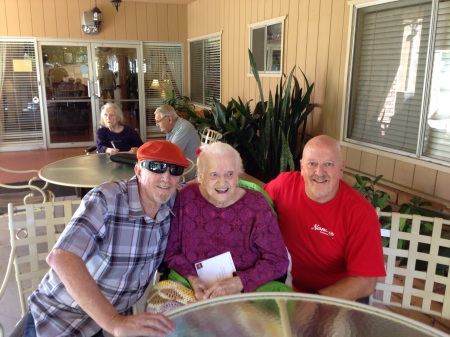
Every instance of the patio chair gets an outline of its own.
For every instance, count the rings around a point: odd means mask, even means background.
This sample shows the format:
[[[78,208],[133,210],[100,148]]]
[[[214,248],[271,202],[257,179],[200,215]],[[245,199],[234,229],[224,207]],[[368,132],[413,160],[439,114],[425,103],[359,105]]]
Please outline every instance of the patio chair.
[[[36,184],[38,170],[27,170],[23,171],[13,170],[7,169],[3,167],[0,167],[0,171],[4,172],[18,175],[18,181],[21,181],[20,175],[35,173],[36,176],[32,177],[29,181],[19,185],[11,184],[0,183],[0,188],[15,190],[17,191],[14,193],[7,193],[0,195],[0,208],[2,207],[6,209],[8,203],[10,202],[28,204],[42,202],[53,201],[55,197],[53,192],[47,189],[49,183],[45,182],[44,186],[39,186]]]
[[[75,211],[80,204],[80,200],[67,200],[58,202],[49,202],[38,204],[30,204],[18,206],[14,206],[12,203],[8,204],[8,217],[10,236],[11,250],[6,273],[5,278],[0,289],[0,301],[5,291],[14,267],[16,280],[18,288],[22,317],[23,318],[27,311],[27,298],[38,286],[41,280],[49,268],[45,260],[48,254],[54,245],[65,226],[70,220]],[[11,336],[14,336],[23,326],[25,320],[21,319],[18,324],[15,331]]]
[[[211,129],[207,127],[205,128],[204,128],[202,133],[201,136],[201,145],[213,143],[221,139],[223,135],[219,132]]]
[[[381,220],[391,222],[391,229],[382,229],[381,236],[389,239],[389,245],[383,248],[387,277],[378,279],[375,292],[370,297],[370,304],[379,304],[413,310],[450,320],[450,279],[448,275],[450,263],[450,220],[414,215],[377,211]],[[407,222],[411,224],[411,232],[401,231],[399,227]],[[432,233],[422,234],[425,228],[432,225]]]

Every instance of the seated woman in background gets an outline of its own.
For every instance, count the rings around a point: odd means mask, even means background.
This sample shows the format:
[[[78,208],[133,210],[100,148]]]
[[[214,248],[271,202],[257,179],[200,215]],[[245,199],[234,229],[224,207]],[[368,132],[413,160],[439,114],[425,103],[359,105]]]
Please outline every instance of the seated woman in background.
[[[191,183],[182,188],[176,200],[165,257],[168,267],[175,271],[188,280],[197,300],[205,299],[244,292],[251,292],[270,281],[276,280],[286,274],[288,265],[287,252],[274,213],[263,195],[259,192],[238,187],[239,175],[243,172],[241,156],[231,145],[220,142],[210,144],[201,146],[197,161],[198,171],[198,183]],[[236,270],[233,276],[216,282],[208,287],[197,275],[195,264],[229,251],[230,251]]]
[[[136,130],[123,124],[124,117],[121,109],[116,103],[106,103],[101,110],[101,118],[100,123],[102,127],[97,130],[97,153],[103,153],[116,154],[120,152],[136,153],[138,148],[143,144],[143,142]]]

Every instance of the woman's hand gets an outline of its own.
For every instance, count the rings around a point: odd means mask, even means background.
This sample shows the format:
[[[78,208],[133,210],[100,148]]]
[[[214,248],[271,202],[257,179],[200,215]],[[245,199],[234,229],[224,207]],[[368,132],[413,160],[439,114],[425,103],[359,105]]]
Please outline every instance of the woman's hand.
[[[204,293],[203,299],[213,298],[240,293],[243,289],[243,285],[241,280],[239,276],[235,276],[231,278],[224,279],[215,283],[208,289]]]
[[[128,153],[135,154],[137,153],[138,147],[132,147],[128,152]]]
[[[206,285],[202,280],[197,277],[193,276],[188,276],[187,279],[189,282],[194,292],[195,296],[197,300],[203,300],[204,298],[204,293],[206,289]]]
[[[112,155],[114,155],[120,152],[118,149],[112,148],[107,148],[105,151],[105,153]]]

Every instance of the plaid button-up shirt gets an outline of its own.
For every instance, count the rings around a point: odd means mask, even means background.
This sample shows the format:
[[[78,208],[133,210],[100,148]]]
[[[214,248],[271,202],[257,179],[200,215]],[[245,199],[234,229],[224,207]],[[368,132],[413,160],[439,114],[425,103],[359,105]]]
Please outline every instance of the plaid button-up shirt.
[[[127,181],[108,182],[94,189],[85,196],[81,204],[54,247],[74,253],[84,261],[88,270],[104,295],[120,313],[125,313],[142,296],[150,280],[163,258],[166,247],[170,225],[170,215],[175,197],[175,193],[167,203],[162,205],[154,220],[143,213],[139,197],[137,181],[135,177]],[[91,336],[100,330],[99,326],[80,308],[67,291],[64,285],[54,271],[50,270],[43,279],[39,287],[29,298],[29,306],[34,318],[38,336]]]

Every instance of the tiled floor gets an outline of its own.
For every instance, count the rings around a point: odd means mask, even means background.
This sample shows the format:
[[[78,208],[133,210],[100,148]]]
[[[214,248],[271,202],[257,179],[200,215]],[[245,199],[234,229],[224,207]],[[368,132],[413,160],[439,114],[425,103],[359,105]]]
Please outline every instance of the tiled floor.
[[[37,150],[33,151],[13,152],[4,152],[0,153],[0,166],[12,170],[25,170],[34,169],[38,170],[51,162],[73,156],[84,155],[84,148],[67,148],[65,149]],[[9,336],[13,329],[15,324],[19,319],[21,315],[20,305],[14,275],[12,275],[3,298],[0,301],[0,323],[3,327],[5,336]],[[0,215],[0,262],[0,282],[2,282],[6,273],[6,268],[10,250],[8,226],[6,217]],[[416,312],[392,308],[384,308],[400,314],[404,315],[440,330],[450,334],[450,321],[432,317]],[[20,180],[16,175],[4,173],[0,171],[0,183],[8,183],[20,181],[26,181],[37,174],[33,174],[21,175]]]

